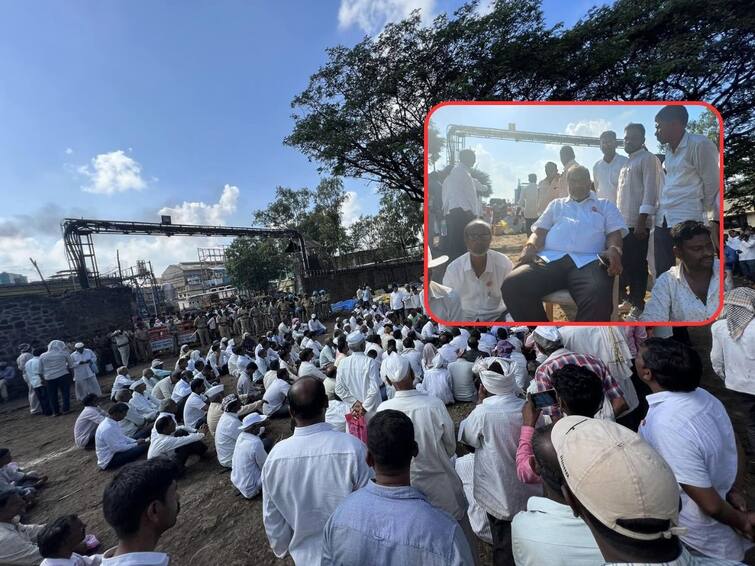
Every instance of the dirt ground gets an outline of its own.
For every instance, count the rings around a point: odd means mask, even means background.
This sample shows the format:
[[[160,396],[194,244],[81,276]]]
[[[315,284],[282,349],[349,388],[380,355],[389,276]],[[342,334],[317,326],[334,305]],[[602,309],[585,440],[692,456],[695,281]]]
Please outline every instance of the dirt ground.
[[[80,450],[73,445],[72,430],[80,405],[74,401],[70,414],[56,418],[30,415],[25,400],[17,400],[0,406],[0,445],[11,449],[14,459],[23,467],[36,469],[51,477],[48,486],[40,491],[37,504],[26,517],[27,522],[43,523],[65,513],[77,513],[102,542],[104,550],[117,541],[101,515],[101,498],[103,490],[113,473],[97,469],[95,452]],[[176,526],[164,534],[158,547],[172,556],[172,564],[179,566],[204,566],[212,564],[239,565],[293,564],[291,560],[277,560],[269,548],[262,523],[261,497],[249,501],[235,495],[228,473],[217,462],[213,450],[210,456],[189,470],[179,482],[181,509]],[[724,401],[740,439],[745,439],[743,431],[746,415],[740,412],[734,398],[714,375],[708,361],[710,346],[710,328],[690,328],[691,339],[706,364],[703,385]],[[290,435],[289,421],[274,421],[267,428],[276,441]],[[449,410],[456,425],[473,409],[473,403],[450,405]],[[490,547],[480,541],[481,565],[492,565]],[[115,375],[111,374],[100,379],[103,391],[108,391]],[[754,494],[753,477],[748,476],[749,493]],[[132,368],[132,375],[140,375],[143,365]],[[751,553],[747,564],[755,564],[755,553]],[[225,377],[226,390],[231,391],[230,378]],[[166,358],[166,367],[172,367],[175,360]],[[460,446],[457,452],[461,456],[465,451]]]

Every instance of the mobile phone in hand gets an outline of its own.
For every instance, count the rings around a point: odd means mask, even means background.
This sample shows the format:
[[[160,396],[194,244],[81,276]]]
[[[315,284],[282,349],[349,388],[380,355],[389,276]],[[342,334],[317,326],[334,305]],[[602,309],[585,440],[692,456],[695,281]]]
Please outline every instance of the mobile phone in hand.
[[[530,397],[536,409],[541,409],[553,406],[558,404],[558,400],[557,395],[555,389],[550,389],[537,393],[532,393]]]

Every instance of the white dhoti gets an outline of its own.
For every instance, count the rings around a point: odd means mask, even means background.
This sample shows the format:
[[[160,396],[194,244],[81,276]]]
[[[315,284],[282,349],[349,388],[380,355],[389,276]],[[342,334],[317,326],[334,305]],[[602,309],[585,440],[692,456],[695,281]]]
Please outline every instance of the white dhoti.
[[[89,376],[91,377],[79,378],[75,378],[75,395],[77,400],[81,401],[89,394],[93,393],[100,397],[103,395],[96,376]]]
[[[121,359],[122,365],[128,367],[130,355],[130,347],[127,345],[123,346],[119,346],[118,348]]]

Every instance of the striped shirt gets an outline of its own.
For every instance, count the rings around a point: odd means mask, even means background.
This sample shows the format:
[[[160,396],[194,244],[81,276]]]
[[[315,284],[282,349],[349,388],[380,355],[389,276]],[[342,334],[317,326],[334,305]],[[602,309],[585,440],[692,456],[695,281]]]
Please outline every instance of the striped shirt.
[[[594,372],[602,381],[605,396],[609,399],[623,398],[623,391],[615,379],[611,376],[607,366],[600,360],[588,354],[580,354],[571,352],[565,348],[561,348],[549,356],[537,369],[534,377],[537,393],[553,388],[552,374],[563,367],[571,364],[587,368]],[[543,414],[549,415],[554,418],[559,418],[563,416],[558,406],[543,408]]]

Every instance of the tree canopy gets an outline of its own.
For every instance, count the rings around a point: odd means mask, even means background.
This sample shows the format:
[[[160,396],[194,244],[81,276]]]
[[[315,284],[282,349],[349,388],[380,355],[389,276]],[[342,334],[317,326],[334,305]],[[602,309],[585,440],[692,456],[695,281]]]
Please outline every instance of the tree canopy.
[[[423,137],[425,116],[432,106],[445,100],[705,100],[720,110],[725,122],[725,160],[728,197],[743,197],[751,207],[754,175],[751,153],[755,132],[751,103],[755,90],[755,12],[748,3],[737,0],[618,0],[612,5],[593,8],[571,28],[546,26],[539,0],[497,0],[489,14],[479,15],[474,1],[462,7],[451,17],[440,15],[429,25],[423,25],[418,14],[386,27],[376,38],[368,37],[351,48],[340,46],[328,50],[328,62],[312,75],[306,89],[292,100],[294,129],[285,141],[319,163],[322,170],[331,174],[366,178],[419,202],[423,196]],[[431,149],[431,158],[441,150],[436,143]]]

